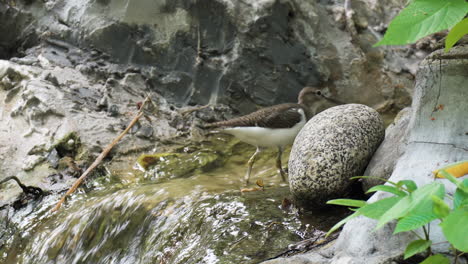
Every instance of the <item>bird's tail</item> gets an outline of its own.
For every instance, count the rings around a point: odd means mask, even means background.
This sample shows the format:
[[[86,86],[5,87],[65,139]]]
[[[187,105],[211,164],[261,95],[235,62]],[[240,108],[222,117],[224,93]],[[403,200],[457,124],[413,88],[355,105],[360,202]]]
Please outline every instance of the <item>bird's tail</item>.
[[[224,129],[223,128],[223,122],[225,121],[219,121],[221,122],[208,123],[204,123],[196,124],[197,127],[203,130],[208,131],[207,134],[215,134],[222,133]]]
[[[230,125],[231,120],[227,120],[225,121],[221,121],[210,123],[203,123],[198,127],[205,129],[217,129],[221,130],[225,127]]]
[[[217,123],[207,123],[203,122],[205,123],[197,123],[195,126],[201,129],[205,129],[204,130],[216,128],[217,126],[214,125]]]

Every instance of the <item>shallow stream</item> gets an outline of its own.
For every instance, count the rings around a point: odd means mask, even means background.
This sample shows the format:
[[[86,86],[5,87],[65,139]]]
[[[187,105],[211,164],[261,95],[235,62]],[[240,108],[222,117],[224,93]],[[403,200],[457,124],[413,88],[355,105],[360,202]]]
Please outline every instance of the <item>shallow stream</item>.
[[[86,187],[70,197],[57,214],[50,211],[61,195],[50,195],[16,212],[11,208],[0,212],[4,221],[0,225],[1,230],[0,263],[178,263],[257,263],[285,252],[289,245],[317,234],[317,230],[325,230],[341,218],[343,212],[317,212],[307,217],[299,215],[296,209],[289,207],[284,199],[289,197],[288,185],[280,180],[274,165],[275,150],[265,151],[254,167],[252,181],[262,178],[265,190],[241,193],[240,189],[245,187],[243,181],[248,156],[255,152],[253,147],[226,138],[216,138],[211,142],[180,148],[177,154],[159,158],[157,163],[145,172],[130,168],[126,173],[110,174],[89,180]],[[249,189],[256,185],[250,184]]]

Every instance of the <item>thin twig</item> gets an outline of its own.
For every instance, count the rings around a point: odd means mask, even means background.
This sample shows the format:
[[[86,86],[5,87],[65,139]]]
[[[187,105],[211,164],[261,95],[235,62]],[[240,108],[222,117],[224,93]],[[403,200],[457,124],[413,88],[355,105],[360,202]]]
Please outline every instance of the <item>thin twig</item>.
[[[422,226],[425,236],[425,240],[430,241],[430,238],[429,234],[430,230],[426,229],[426,226]],[[431,247],[429,246],[427,250],[427,257],[431,256],[432,254]],[[430,228],[430,226],[428,223],[428,228]]]
[[[127,133],[136,123],[139,119],[144,114],[143,111],[145,103],[150,100],[148,96],[141,106],[137,114],[124,131],[111,142],[101,153],[95,160],[91,165],[78,179],[66,193],[56,205],[52,210],[53,212],[59,210],[62,204],[65,200],[67,196],[73,193],[79,186],[82,182],[92,171],[92,170],[96,168],[108,154],[111,150]]]
[[[446,241],[441,241],[443,242],[432,243],[432,246],[437,245],[448,243],[450,242]]]
[[[209,104],[201,106],[191,108],[186,110],[181,111],[180,113],[184,116],[193,112],[197,111],[202,110],[211,106],[212,105]]]
[[[277,259],[281,257],[290,256],[295,255],[293,254],[303,253],[311,250],[316,248],[320,248],[326,245],[334,240],[338,237],[339,233],[335,233],[326,239],[325,239],[318,241],[321,237],[312,238],[308,239],[305,240],[295,244],[296,245],[300,244],[301,242],[308,241],[311,243],[307,245],[301,249],[297,248],[292,248],[285,251],[273,257],[267,259],[264,261],[270,260]]]
[[[420,239],[423,240],[425,239],[422,237],[417,233],[413,230],[410,230],[411,234],[412,233]]]

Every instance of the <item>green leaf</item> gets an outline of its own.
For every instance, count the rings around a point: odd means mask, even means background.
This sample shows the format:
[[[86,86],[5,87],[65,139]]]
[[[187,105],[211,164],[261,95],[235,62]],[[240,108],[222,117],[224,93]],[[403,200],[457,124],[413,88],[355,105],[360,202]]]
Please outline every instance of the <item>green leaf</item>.
[[[404,259],[406,259],[414,255],[424,251],[432,245],[432,241],[430,240],[413,240],[406,248],[404,254]]]
[[[387,185],[378,185],[369,189],[366,193],[381,191],[390,193],[394,194],[398,196],[404,196],[408,194],[396,187]]]
[[[463,182],[456,180],[456,178],[452,175],[451,174],[444,171],[442,171],[441,174],[447,179],[453,183],[457,186],[457,191],[464,192],[462,193],[468,194],[468,179],[463,180]]]
[[[397,186],[406,186],[408,191],[411,192],[415,191],[417,188],[417,186],[415,182],[411,180],[402,180],[397,183]]]
[[[439,173],[451,182],[457,186],[457,188],[468,194],[468,185],[465,185],[468,179],[462,180],[464,181],[459,181],[451,174],[444,170],[440,170]],[[465,160],[464,162],[466,162]]]
[[[404,232],[417,229],[418,228],[425,225],[434,220],[438,218],[434,213],[419,213],[411,212],[410,214],[404,217],[399,220],[396,226],[393,234],[398,234],[396,233]]]
[[[462,189],[458,188],[457,188],[454,194],[453,199],[453,205],[454,209],[456,209],[460,207],[464,201],[468,200],[468,193],[464,192]],[[468,179],[467,179],[463,181],[463,184],[468,184]]]
[[[468,252],[468,230],[467,226],[468,222],[468,207],[460,207],[449,214],[440,225],[444,234],[446,239],[457,249],[464,252]]]
[[[350,220],[362,214],[358,213],[360,212],[356,212],[343,219],[332,227],[327,233],[326,236],[327,237],[332,233],[338,229]]]
[[[390,24],[383,39],[373,46],[386,45],[401,45],[413,43],[419,39],[433,33],[450,28],[457,24],[464,17],[468,10],[468,4],[463,0],[414,0],[395,17]]]
[[[466,179],[465,179],[460,183],[457,185],[457,189],[458,188],[467,194],[468,194],[468,178]]]
[[[376,229],[380,228],[387,223],[392,220],[397,219],[407,214],[410,210],[412,206],[411,203],[411,199],[409,196],[405,196],[386,212],[380,217],[376,227]]]
[[[433,211],[438,217],[442,219],[448,216],[450,212],[450,207],[440,198],[434,195],[432,195],[431,198],[434,203]]]
[[[465,18],[453,27],[448,34],[445,41],[445,51],[448,52],[464,35],[468,34],[468,18]]]
[[[392,197],[386,198],[380,200],[373,203],[368,204],[358,209],[359,212],[363,215],[369,218],[378,220],[381,216],[397,203],[398,201],[402,199],[402,197],[396,196]]]
[[[438,255],[433,255],[427,258],[422,262],[419,264],[450,264],[450,260],[446,257],[441,254],[436,254]]]
[[[431,214],[432,212],[433,203],[430,197],[434,195],[441,198],[445,195],[445,189],[443,184],[436,182],[432,183],[424,186],[411,193],[409,196],[404,197],[384,214],[379,220],[376,229],[380,228],[387,223],[392,220],[401,218],[407,215],[411,212],[426,213]]]
[[[443,185],[439,183],[432,183],[433,187],[427,187],[427,185],[416,191],[415,191],[410,195],[412,199],[414,199],[415,204],[408,213],[399,219],[393,234],[413,230],[425,225],[439,217],[434,211],[435,209],[434,202],[432,197],[436,197],[433,199],[440,199],[444,197],[445,189]]]
[[[361,207],[367,204],[366,201],[361,200],[347,199],[334,199],[336,200],[331,200],[327,201],[327,204],[339,205],[355,207]]]
[[[462,182],[462,186],[465,186],[468,190],[468,178],[464,179]]]
[[[463,199],[465,200],[462,200],[458,208],[464,207],[468,207],[468,199]]]

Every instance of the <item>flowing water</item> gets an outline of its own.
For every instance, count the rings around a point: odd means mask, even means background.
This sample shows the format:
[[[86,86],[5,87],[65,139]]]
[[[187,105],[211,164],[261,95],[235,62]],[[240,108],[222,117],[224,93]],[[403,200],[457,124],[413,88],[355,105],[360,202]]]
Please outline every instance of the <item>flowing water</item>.
[[[208,144],[183,148],[180,154],[161,157],[144,173],[130,169],[124,178],[117,175],[108,175],[89,181],[87,185],[92,187],[72,195],[58,213],[50,213],[51,209],[59,199],[60,195],[50,195],[39,201],[31,202],[27,207],[15,212],[12,208],[0,212],[0,242],[0,263],[201,263],[257,263],[284,252],[289,245],[309,237],[317,228],[325,230],[342,216],[342,212],[322,212],[306,218],[299,216],[296,210],[282,207],[283,200],[289,196],[288,186],[280,181],[274,166],[274,151],[267,151],[255,165],[252,180],[263,178],[265,190],[241,193],[246,160],[255,149],[242,143],[217,139],[214,146]]]

